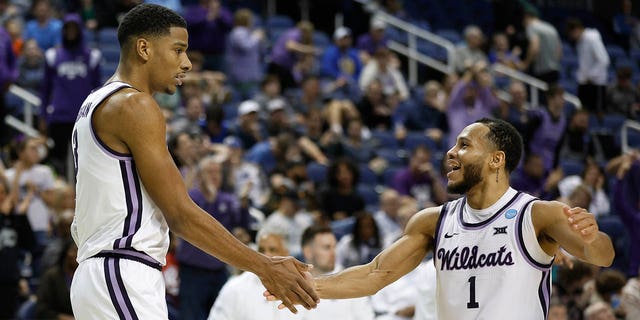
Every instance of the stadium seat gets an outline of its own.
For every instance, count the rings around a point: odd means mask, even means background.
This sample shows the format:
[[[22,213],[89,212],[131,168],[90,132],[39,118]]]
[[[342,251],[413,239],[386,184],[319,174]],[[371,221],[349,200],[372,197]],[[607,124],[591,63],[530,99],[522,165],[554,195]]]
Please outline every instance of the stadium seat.
[[[372,205],[377,206],[379,202],[379,196],[375,190],[375,186],[367,184],[358,184],[357,187],[357,193],[361,196],[364,201],[365,205]]]
[[[360,173],[359,183],[372,185],[373,187],[376,183],[377,185],[378,178],[375,172],[369,168],[367,164],[359,164],[359,175]]]
[[[456,44],[462,41],[463,40],[461,35],[457,30],[453,29],[440,29],[442,30],[438,30],[434,33],[439,36],[444,38],[450,41],[454,44]]]
[[[570,160],[561,160],[559,164],[563,171],[565,176],[576,175],[581,175],[582,172],[584,168],[584,163],[576,161]]]
[[[119,45],[118,39],[117,36],[117,29],[115,28],[103,28],[98,31],[98,35],[97,40],[100,45],[111,44]]]
[[[382,158],[386,160],[388,165],[393,166],[402,166],[406,165],[407,160],[406,156],[406,152],[404,150],[396,148],[382,148],[376,150],[377,156]]]
[[[440,146],[434,140],[427,136],[422,132],[409,132],[406,137],[404,143],[404,148],[410,152],[418,146],[423,145],[433,152],[439,150]]]
[[[312,162],[307,165],[307,175],[309,179],[317,185],[325,182],[327,177],[327,170],[328,170],[327,166],[314,162]]]
[[[388,131],[380,130],[371,131],[371,139],[375,142],[377,147],[382,148],[398,148],[398,142],[392,132]]]
[[[266,20],[265,26],[269,29],[274,28],[290,28],[294,26],[294,22],[290,17],[282,15],[275,15],[270,17]]]
[[[398,167],[390,166],[383,171],[382,176],[382,181],[385,186],[392,186],[395,175],[401,170],[402,170],[402,167]]]

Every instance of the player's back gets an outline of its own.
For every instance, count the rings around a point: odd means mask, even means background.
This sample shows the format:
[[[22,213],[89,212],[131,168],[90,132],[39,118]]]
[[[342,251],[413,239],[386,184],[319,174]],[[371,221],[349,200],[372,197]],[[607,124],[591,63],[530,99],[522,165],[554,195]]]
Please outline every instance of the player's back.
[[[434,257],[438,278],[437,296],[439,319],[545,319],[548,311],[551,285],[550,266],[552,259],[539,246],[531,219],[532,196],[509,189],[501,199],[492,206],[483,210],[475,210],[469,207],[464,198],[447,203],[443,207],[437,229]]]
[[[105,104],[108,99],[122,90],[131,86],[122,82],[112,82],[93,92],[86,98],[80,110],[73,130],[72,139],[73,152],[76,170],[76,214],[72,227],[72,234],[78,246],[78,262],[99,254],[110,253],[123,253],[153,264],[164,264],[169,241],[168,236],[168,226],[161,212],[150,198],[139,178],[134,160],[131,154],[122,154],[111,149],[100,139],[92,123],[92,116],[95,110]]]

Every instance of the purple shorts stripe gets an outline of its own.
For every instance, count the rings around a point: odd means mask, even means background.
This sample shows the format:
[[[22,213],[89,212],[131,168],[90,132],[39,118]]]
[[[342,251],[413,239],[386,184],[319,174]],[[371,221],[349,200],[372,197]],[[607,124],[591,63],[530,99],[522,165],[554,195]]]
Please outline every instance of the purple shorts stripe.
[[[136,261],[158,270],[162,270],[162,265],[157,261],[145,253],[131,249],[117,249],[113,250],[104,250],[92,257],[118,258]]]
[[[120,268],[119,259],[115,258],[116,261],[115,266],[115,278],[119,289],[122,293],[123,299],[126,306],[128,312],[124,313],[129,317],[128,319],[134,320],[138,320],[138,317],[127,293],[126,292],[126,288],[122,279]]]
[[[104,258],[104,265],[105,279],[108,289],[110,297],[115,309],[119,316],[119,320],[126,320],[131,319],[130,315],[127,309],[123,299],[123,294],[120,289],[115,278],[115,265],[118,259],[116,258]]]

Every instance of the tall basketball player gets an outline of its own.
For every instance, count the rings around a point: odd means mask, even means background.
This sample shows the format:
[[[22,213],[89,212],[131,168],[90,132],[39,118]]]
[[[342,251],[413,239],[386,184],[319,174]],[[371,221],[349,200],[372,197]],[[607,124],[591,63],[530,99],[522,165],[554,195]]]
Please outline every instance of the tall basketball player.
[[[316,289],[321,298],[351,298],[373,294],[415,268],[430,249],[434,249],[434,260],[437,272],[437,306],[439,319],[546,319],[548,313],[551,283],[550,270],[555,253],[562,247],[577,258],[596,265],[609,266],[614,258],[614,249],[608,236],[599,231],[593,215],[581,208],[570,209],[559,202],[542,201],[509,187],[509,175],[519,164],[523,141],[513,126],[501,120],[481,119],[462,130],[455,145],[447,152],[447,161],[450,171],[447,175],[449,192],[463,194],[462,198],[446,203],[442,206],[422,210],[410,220],[402,237],[368,264],[350,268],[331,276],[316,279]],[[266,292],[268,300],[275,299]]]
[[[118,69],[108,83],[88,96],[81,108],[71,137],[77,176],[77,209],[71,232],[78,246],[78,266],[70,290],[75,319],[167,319],[164,284],[160,269],[164,262],[169,243],[168,232],[170,228],[178,235],[208,253],[233,266],[256,273],[267,288],[283,299],[292,312],[296,311],[293,303],[300,303],[309,309],[316,306],[317,295],[301,274],[308,267],[293,258],[270,258],[256,252],[240,243],[219,223],[190,200],[179,173],[169,155],[165,141],[165,121],[159,108],[151,95],[156,92],[174,93],[191,66],[186,54],[188,39],[185,21],[177,14],[160,6],[143,4],[132,9],[124,18],[117,31],[121,52]]]

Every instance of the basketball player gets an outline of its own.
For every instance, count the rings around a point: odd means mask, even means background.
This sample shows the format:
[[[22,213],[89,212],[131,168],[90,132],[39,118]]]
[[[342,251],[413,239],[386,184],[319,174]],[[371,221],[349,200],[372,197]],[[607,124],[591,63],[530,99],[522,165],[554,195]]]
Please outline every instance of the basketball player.
[[[267,288],[283,299],[292,312],[296,312],[293,303],[300,303],[309,308],[316,307],[317,295],[301,274],[308,266],[292,258],[269,258],[241,244],[216,220],[196,206],[188,196],[181,177],[168,152],[165,140],[165,119],[151,95],[156,92],[174,93],[192,66],[186,54],[188,39],[185,21],[175,13],[160,6],[143,4],[134,8],[125,16],[118,29],[121,54],[118,69],[108,83],[88,96],[80,109],[72,135],[72,143],[77,175],[77,209],[71,232],[77,244],[79,265],[71,285],[71,300],[76,319],[168,319],[164,285],[161,270],[169,244],[168,232],[170,228],[178,235],[208,253],[235,267],[255,273]]]
[[[482,119],[464,128],[457,138],[456,144],[447,153],[448,175],[448,192],[465,195],[441,206],[422,210],[410,220],[403,236],[368,264],[353,267],[331,276],[316,279],[316,289],[321,298],[351,298],[373,294],[415,268],[433,247],[437,277],[437,306],[439,319],[546,319],[549,305],[551,283],[550,270],[555,253],[562,247],[577,258],[596,265],[607,266],[612,263],[614,252],[609,236],[599,231],[593,215],[581,208],[570,209],[559,202],[542,201],[509,187],[509,175],[519,163],[523,141],[513,126],[501,120]],[[267,299],[274,300],[266,291]]]

